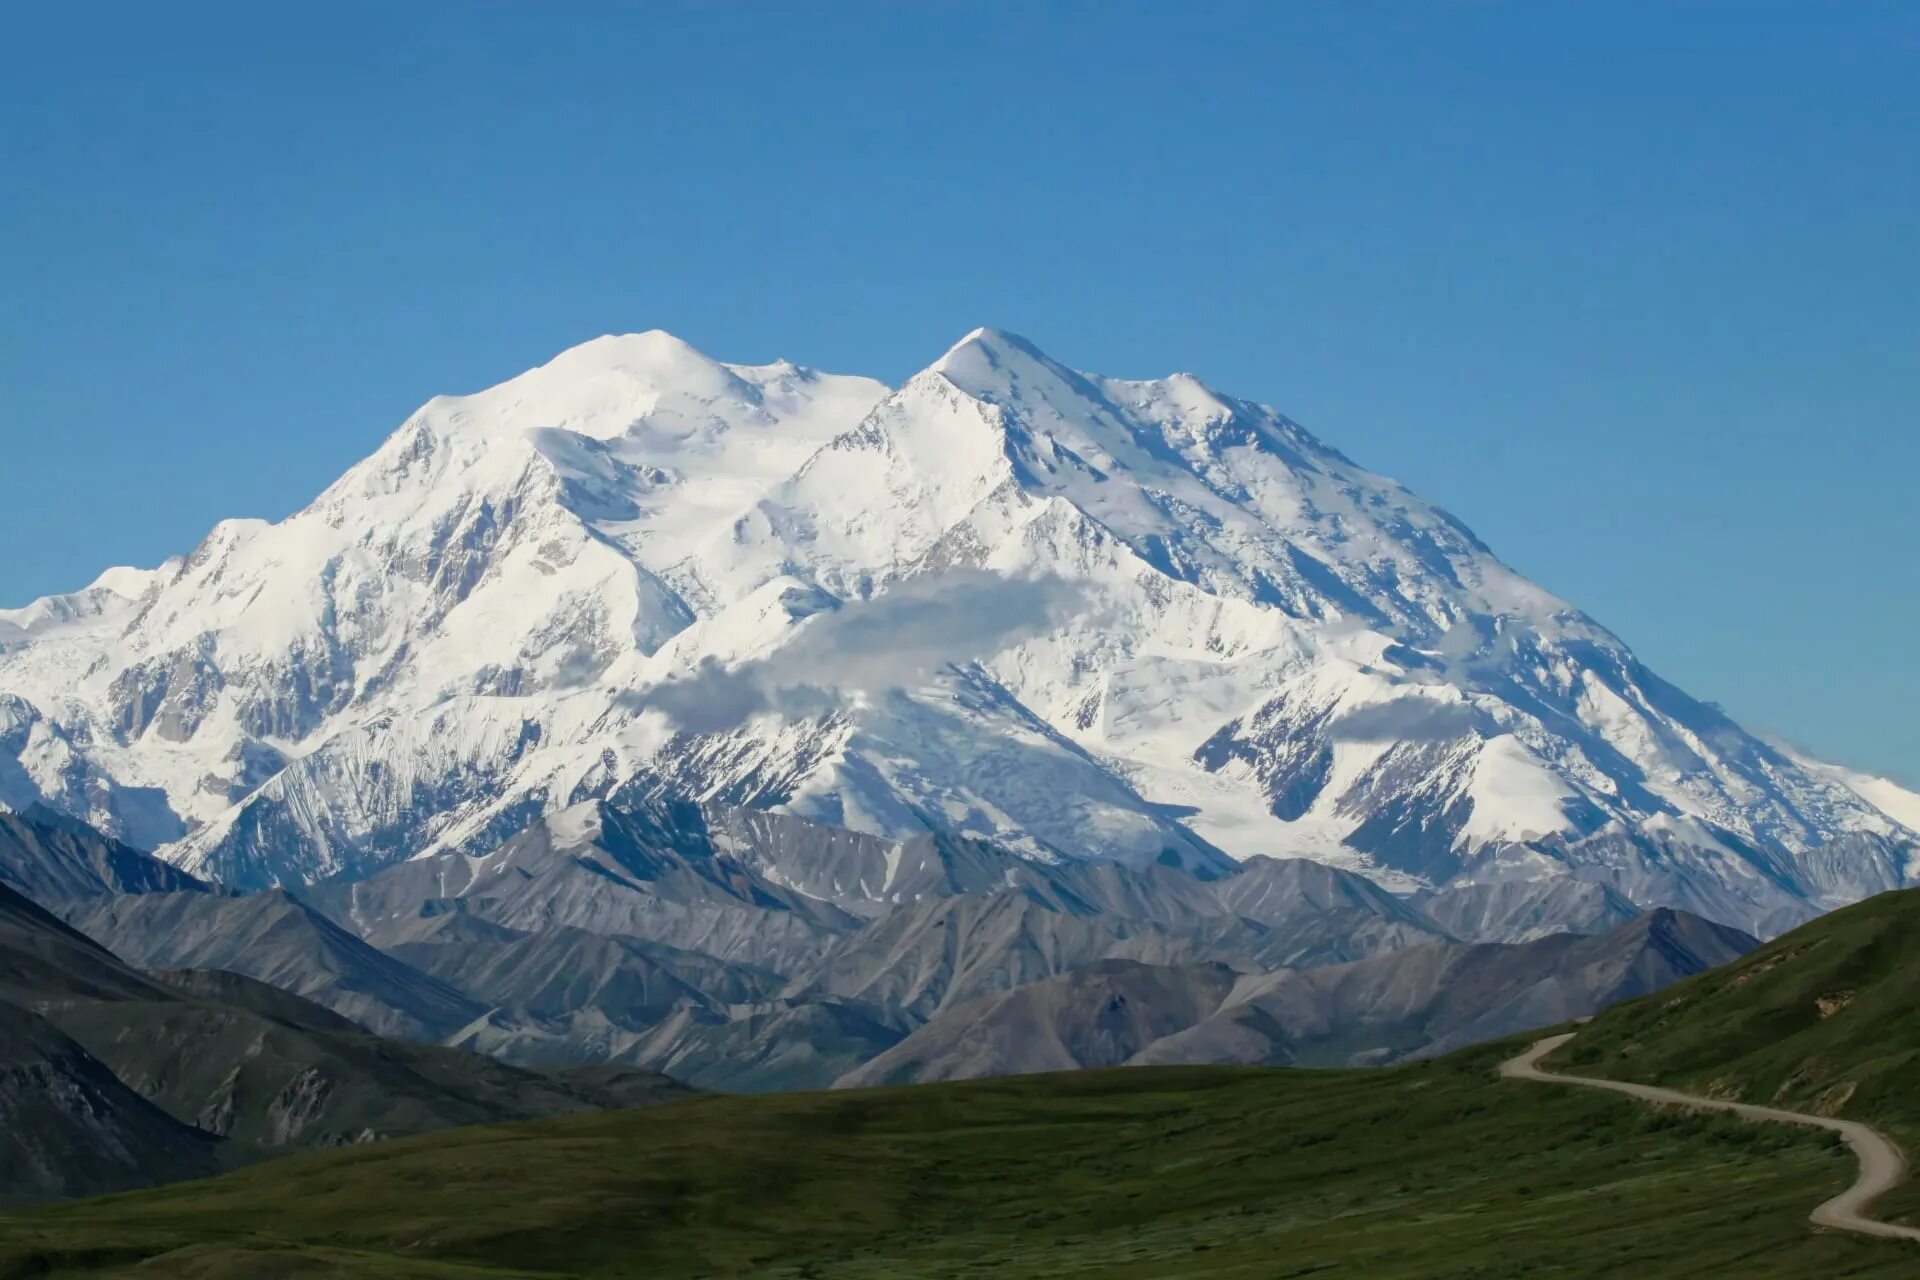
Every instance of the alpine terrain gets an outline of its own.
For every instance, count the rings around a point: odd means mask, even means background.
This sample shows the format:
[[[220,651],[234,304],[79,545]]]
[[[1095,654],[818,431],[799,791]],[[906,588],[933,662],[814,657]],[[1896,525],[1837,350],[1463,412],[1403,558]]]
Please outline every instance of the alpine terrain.
[[[722,364],[663,332],[599,338],[486,392],[432,400],[307,507],[283,521],[227,520],[187,553],[153,570],[111,569],[88,588],[0,613],[0,805],[70,814],[197,877],[248,890],[364,878],[413,858],[488,854],[543,817],[598,799],[629,807],[667,801],[794,817],[898,843],[928,833],[992,841],[1044,866],[1096,860],[1222,877],[1248,857],[1313,858],[1399,891],[1460,892],[1445,908],[1464,938],[1482,913],[1564,902],[1604,928],[1647,906],[1673,906],[1766,937],[1823,910],[1914,881],[1920,868],[1920,795],[1778,749],[1659,678],[1595,620],[1508,569],[1456,519],[1333,450],[1272,409],[1219,394],[1188,374],[1140,382],[1074,372],[1013,335],[979,329],[899,388],[795,366]],[[914,899],[884,857],[853,882],[788,885],[787,945],[847,933],[865,903]],[[782,947],[714,892],[706,923],[746,929],[729,955],[751,968]],[[1104,950],[1093,958],[1204,965],[1215,955]],[[829,991],[858,986],[845,964],[819,979]],[[183,902],[181,925],[219,907]]]
[[[1251,858],[1210,879],[1154,863],[1137,869],[1109,861],[1044,862],[983,842],[932,833],[897,842],[758,810],[670,803],[624,808],[593,799],[543,818],[483,856],[447,851],[400,862],[367,878],[241,893],[206,883],[59,815],[0,815],[0,890],[15,893],[154,981],[178,988],[185,972],[208,973],[383,1037],[471,1051],[534,1069],[574,1063],[602,1082],[662,1072],[696,1088],[759,1092],[1129,1063],[1218,1062],[1269,1065],[1380,1065],[1583,1016],[1705,970],[1756,945],[1748,935],[1669,908],[1641,913],[1596,893],[1488,894],[1471,887],[1399,898],[1363,876],[1307,859]],[[124,1003],[99,1014],[102,1029],[127,1025]]]
[[[286,991],[230,972],[199,970],[141,973],[0,882],[0,1206],[110,1191],[199,1176],[303,1148],[336,1147],[445,1127],[656,1103],[684,1096],[689,1090],[652,1072],[596,1067],[523,1070],[480,1055],[379,1038],[352,1022]]]

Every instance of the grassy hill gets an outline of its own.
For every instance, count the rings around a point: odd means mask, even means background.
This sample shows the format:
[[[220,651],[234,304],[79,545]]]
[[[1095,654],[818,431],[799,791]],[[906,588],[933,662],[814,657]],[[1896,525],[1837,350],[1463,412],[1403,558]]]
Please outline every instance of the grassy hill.
[[[1913,1276],[1912,1247],[1812,1231],[1806,1211],[1851,1178],[1851,1159],[1812,1133],[1661,1114],[1604,1094],[1491,1079],[1513,1043],[1386,1071],[1143,1068],[854,1092],[703,1098],[657,1108],[462,1130],[280,1160],[220,1178],[0,1218],[0,1276],[136,1274],[141,1277],[432,1276],[1100,1277],[1359,1278]]]
[[[1731,963],[1602,1014],[1547,1064],[1552,1067],[1658,1083],[1726,1097],[1860,1119],[1883,1128],[1910,1151],[1920,1150],[1920,889],[1886,893],[1820,918]],[[1909,1187],[1893,1193],[1881,1208],[1888,1211],[1920,1210],[1920,1193]]]

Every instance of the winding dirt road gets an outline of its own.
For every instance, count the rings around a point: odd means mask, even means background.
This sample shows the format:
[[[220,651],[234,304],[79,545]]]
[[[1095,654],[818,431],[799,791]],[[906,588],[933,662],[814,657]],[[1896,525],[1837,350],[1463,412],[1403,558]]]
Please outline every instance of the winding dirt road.
[[[1858,1178],[1845,1191],[1814,1208],[1810,1216],[1815,1224],[1869,1235],[1920,1241],[1920,1229],[1884,1222],[1864,1215],[1873,1200],[1903,1179],[1906,1164],[1898,1149],[1880,1132],[1862,1123],[1754,1105],[1712,1099],[1644,1084],[1548,1072],[1539,1068],[1539,1060],[1572,1039],[1574,1032],[1541,1039],[1520,1055],[1500,1065],[1501,1077],[1604,1089],[1651,1102],[1679,1105],[1701,1110],[1727,1111],[1750,1119],[1817,1127],[1840,1134],[1861,1164]]]

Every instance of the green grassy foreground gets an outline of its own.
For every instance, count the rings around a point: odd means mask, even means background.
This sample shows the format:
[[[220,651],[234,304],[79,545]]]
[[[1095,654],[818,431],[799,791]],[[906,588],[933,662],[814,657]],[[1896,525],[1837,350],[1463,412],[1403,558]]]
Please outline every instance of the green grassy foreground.
[[[1138,1069],[833,1094],[706,1098],[650,1109],[446,1132],[351,1150],[295,1156],[212,1180],[0,1218],[0,1278],[121,1274],[145,1277],[372,1276],[1159,1277],[1334,1278],[1915,1276],[1920,1255],[1911,1245],[1813,1231],[1806,1212],[1852,1178],[1852,1159],[1814,1133],[1663,1113],[1596,1092],[1491,1079],[1512,1043],[1387,1072],[1204,1068]]]

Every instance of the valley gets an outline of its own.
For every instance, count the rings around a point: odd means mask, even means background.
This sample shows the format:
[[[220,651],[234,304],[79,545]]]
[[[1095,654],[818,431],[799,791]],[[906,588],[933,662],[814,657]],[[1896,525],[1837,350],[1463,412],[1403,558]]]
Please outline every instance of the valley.
[[[1510,1043],[1387,1071],[1281,1071],[1223,1068],[1144,1068],[851,1092],[701,1099],[652,1109],[406,1139],[343,1152],[296,1156],[213,1181],[0,1219],[0,1274],[188,1276],[278,1274],[464,1276],[1146,1276],[1591,1277],[1898,1277],[1913,1274],[1915,1245],[1810,1230],[1808,1206],[1852,1181],[1852,1157],[1807,1132],[1662,1113],[1594,1092],[1496,1081],[1494,1068],[1522,1046]]]

